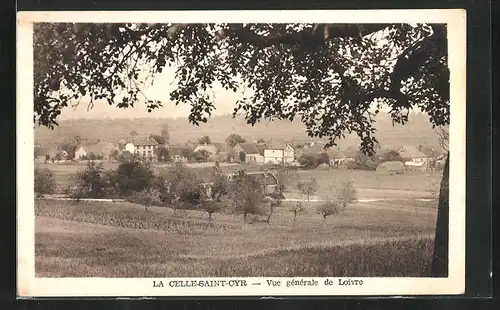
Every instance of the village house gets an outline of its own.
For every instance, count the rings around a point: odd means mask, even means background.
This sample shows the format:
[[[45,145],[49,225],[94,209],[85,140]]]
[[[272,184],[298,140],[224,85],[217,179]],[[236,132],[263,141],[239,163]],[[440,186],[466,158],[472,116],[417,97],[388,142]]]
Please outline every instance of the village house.
[[[205,144],[200,144],[192,151],[195,152],[205,151],[211,155],[214,155],[218,153],[217,145],[213,144],[209,144],[203,143]]]
[[[275,143],[267,147],[264,151],[264,163],[272,163],[277,164],[288,163],[292,163],[295,158],[294,149],[291,144],[287,143],[288,144],[282,143]]]
[[[255,163],[259,164],[264,162],[264,158],[263,156],[259,154],[259,151],[255,143],[239,143],[234,147],[234,151],[238,159],[243,151],[244,155],[244,163]]]
[[[428,161],[429,157],[422,152],[416,147],[415,146],[407,145],[408,146],[403,146],[398,149],[398,152],[404,162],[408,162],[409,165],[413,165],[415,164],[419,165],[421,163],[425,163]]]
[[[157,154],[156,150],[159,145],[157,141],[150,137],[145,138],[140,138],[134,139],[130,141],[125,144],[125,150],[133,154],[135,154],[141,157],[150,159],[155,160],[157,159]]]
[[[112,143],[99,141],[99,142],[92,144],[88,144],[88,143],[80,145],[75,151],[74,160],[90,159],[94,157],[93,159],[104,159],[108,160],[112,159],[114,153],[118,153],[118,148],[114,145]]]

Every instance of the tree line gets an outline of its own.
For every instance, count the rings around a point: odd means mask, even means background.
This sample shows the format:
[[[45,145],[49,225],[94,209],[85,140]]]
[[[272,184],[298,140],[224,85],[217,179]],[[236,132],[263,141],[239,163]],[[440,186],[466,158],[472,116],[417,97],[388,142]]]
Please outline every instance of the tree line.
[[[203,181],[197,173],[182,164],[177,164],[166,173],[162,174],[155,173],[150,163],[136,160],[132,160],[121,164],[115,169],[104,169],[103,164],[93,161],[88,161],[85,169],[76,173],[72,183],[65,191],[67,196],[77,201],[88,198],[99,199],[122,199],[143,206],[146,212],[150,206],[161,206],[173,208],[175,214],[182,210],[196,210],[206,212],[211,222],[215,213],[234,213],[242,215],[244,222],[254,222],[259,221],[269,224],[276,209],[283,206],[284,190],[293,190],[292,185],[308,202],[318,189],[317,181],[313,178],[301,181],[295,172],[282,169],[276,173],[277,184],[270,192],[258,179],[242,170],[231,176],[221,173],[215,168],[210,172],[209,180]],[[355,203],[356,199],[356,190],[352,182],[344,182],[335,191],[336,197],[325,199],[317,206],[316,211],[323,216],[323,220],[344,208]],[[50,169],[36,167],[35,172],[35,191],[37,198],[53,193],[56,187],[55,175]],[[297,216],[304,213],[308,210],[301,200],[287,208],[294,215],[293,222],[295,223]],[[265,220],[258,220],[259,216],[264,216]]]

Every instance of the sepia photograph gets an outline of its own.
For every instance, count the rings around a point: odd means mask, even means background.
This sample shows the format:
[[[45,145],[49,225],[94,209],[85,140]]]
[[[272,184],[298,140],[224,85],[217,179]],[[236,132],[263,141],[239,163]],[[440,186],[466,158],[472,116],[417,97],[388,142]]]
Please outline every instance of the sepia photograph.
[[[465,11],[460,10],[372,11],[264,12],[158,12],[23,12],[18,15],[18,275],[20,296],[92,295],[340,295],[464,293],[465,271]]]

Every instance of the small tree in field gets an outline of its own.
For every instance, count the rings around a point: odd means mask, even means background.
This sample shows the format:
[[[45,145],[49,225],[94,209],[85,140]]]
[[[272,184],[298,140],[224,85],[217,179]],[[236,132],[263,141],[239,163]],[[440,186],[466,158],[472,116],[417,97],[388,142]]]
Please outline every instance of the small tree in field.
[[[306,210],[302,202],[298,202],[294,204],[293,204],[291,208],[290,207],[290,212],[294,215],[293,222],[294,224],[296,221],[297,214],[298,215],[305,213],[305,209]]]
[[[319,205],[317,209],[318,213],[322,216],[324,221],[326,221],[327,217],[331,215],[337,214],[339,211],[339,202],[335,200],[331,199],[323,202]]]
[[[220,202],[222,197],[228,193],[229,185],[229,180],[227,176],[223,174],[214,172],[211,177],[211,181],[210,194],[212,199],[216,202]]]
[[[161,205],[161,202],[159,198],[159,194],[156,190],[150,189],[146,189],[139,192],[137,192],[129,196],[128,200],[131,202],[144,206],[145,210],[146,211],[147,211],[149,206]]]
[[[220,202],[206,200],[206,201],[203,202],[203,210],[208,213],[209,217],[209,221],[212,221],[212,214],[219,212],[222,208],[222,206]]]
[[[49,169],[45,168],[42,169],[37,167],[34,172],[34,191],[38,197],[42,196],[45,194],[50,194],[54,191],[56,184],[53,172]]]
[[[317,183],[315,178],[310,178],[310,179],[306,181],[302,181],[298,182],[297,187],[297,188],[301,194],[307,197],[307,201],[309,202],[310,201],[310,197],[314,195],[316,193],[317,189]]]
[[[263,190],[261,185],[255,179],[248,175],[244,171],[240,171],[230,182],[228,198],[235,211],[238,213],[243,214],[245,223],[246,222],[248,214],[256,215],[262,213],[261,205],[263,200]]]
[[[342,182],[340,186],[336,188],[336,198],[341,208],[344,209],[349,206],[356,203],[357,199],[357,191],[352,181],[345,181],[347,182]]]

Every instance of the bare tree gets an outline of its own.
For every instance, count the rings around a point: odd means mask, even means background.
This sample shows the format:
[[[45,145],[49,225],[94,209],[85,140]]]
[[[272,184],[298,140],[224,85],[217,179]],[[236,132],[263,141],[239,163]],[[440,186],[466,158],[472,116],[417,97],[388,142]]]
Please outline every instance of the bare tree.
[[[297,215],[304,213],[306,209],[305,208],[302,202],[297,202],[296,204],[292,205],[291,209],[290,207],[290,212],[294,215],[293,222],[295,225]]]

